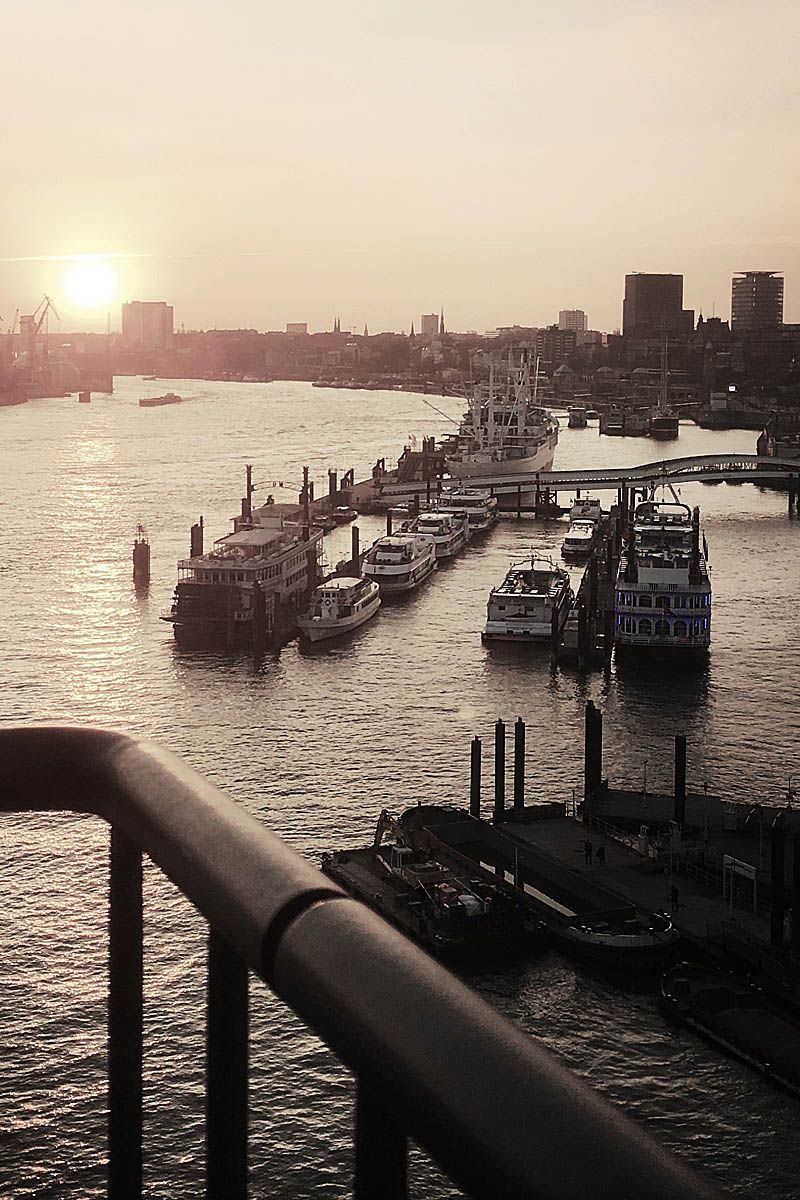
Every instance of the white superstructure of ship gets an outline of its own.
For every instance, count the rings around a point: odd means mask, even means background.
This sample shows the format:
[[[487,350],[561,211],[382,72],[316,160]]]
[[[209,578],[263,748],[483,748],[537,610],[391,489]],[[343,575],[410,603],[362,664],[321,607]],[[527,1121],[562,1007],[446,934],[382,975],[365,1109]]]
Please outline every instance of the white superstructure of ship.
[[[403,593],[416,589],[431,572],[436,569],[436,551],[432,540],[422,538],[412,532],[400,532],[380,537],[365,555],[362,566],[363,575],[379,584],[381,595]]]
[[[307,612],[298,616],[297,623],[302,635],[313,642],[336,637],[349,632],[375,616],[381,604],[379,585],[375,582],[362,577],[334,576],[317,587]]]
[[[476,384],[473,388],[468,410],[463,416],[458,433],[451,436],[445,446],[445,465],[451,476],[463,479],[545,472],[551,469],[559,434],[559,420],[538,402],[538,359],[532,381],[530,361],[525,352],[517,369],[508,364],[504,379],[498,379],[499,372],[492,362],[488,382]]]
[[[528,560],[510,566],[501,585],[491,590],[487,606],[487,619],[482,636],[484,640],[543,642],[556,643],[564,627],[574,598],[568,573],[545,556],[533,554]]]
[[[431,511],[422,513],[413,521],[412,528],[417,536],[433,542],[437,561],[450,558],[459,553],[468,543],[470,535],[468,512],[464,511]]]

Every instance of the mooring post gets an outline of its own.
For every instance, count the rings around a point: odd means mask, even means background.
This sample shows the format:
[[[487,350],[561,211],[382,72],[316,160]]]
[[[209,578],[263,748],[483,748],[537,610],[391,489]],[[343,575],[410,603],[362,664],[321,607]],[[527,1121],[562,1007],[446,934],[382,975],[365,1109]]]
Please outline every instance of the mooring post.
[[[392,513],[390,509],[387,509],[386,518],[386,532],[387,536],[392,535]]]
[[[481,739],[476,736],[472,739],[471,748],[470,771],[470,816],[480,819],[481,799],[480,795],[481,773]]]
[[[337,492],[337,471],[333,469],[328,469],[328,484],[329,482],[328,493],[332,500]]]
[[[519,717],[515,721],[514,734],[514,797],[513,802],[515,810],[523,810],[525,801],[525,722]]]
[[[430,509],[431,499],[431,481],[429,477],[426,481],[426,506]],[[418,496],[417,492],[417,512],[419,508]]]
[[[351,551],[352,573],[359,576],[361,571],[360,548],[360,542],[359,527],[355,525],[351,527]]]
[[[772,946],[782,949],[784,937],[785,900],[784,894],[785,880],[785,840],[781,813],[773,821],[770,838],[771,872],[771,912],[770,941]]]
[[[585,752],[584,775],[584,802],[588,802],[591,796],[600,785],[602,780],[602,715],[590,699],[586,704],[585,715]]]
[[[517,520],[521,519],[521,485],[517,483]]]
[[[686,818],[686,737],[682,733],[675,736],[675,762],[674,785],[674,821],[680,825],[684,825]]]
[[[505,726],[502,719],[497,719],[495,727],[495,772],[494,809],[493,820],[498,821],[503,819],[505,805]]]

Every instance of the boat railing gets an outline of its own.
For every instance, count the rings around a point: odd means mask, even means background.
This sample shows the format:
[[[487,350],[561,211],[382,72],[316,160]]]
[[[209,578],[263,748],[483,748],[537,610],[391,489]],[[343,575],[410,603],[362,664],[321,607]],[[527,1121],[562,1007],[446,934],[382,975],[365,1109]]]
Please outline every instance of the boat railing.
[[[359,1200],[399,1200],[407,1195],[407,1144],[410,1137],[435,1158],[456,1185],[475,1198],[646,1196],[659,1200],[712,1196],[714,1191],[538,1044],[363,905],[347,896],[250,814],[175,756],[156,745],[103,729],[39,727],[0,730],[0,813],[74,811],[99,815],[110,824],[108,1068],[108,1196],[113,1200],[138,1200],[142,1194],[143,1111],[143,854],[172,881],[208,922],[206,1097],[206,1196],[216,1200],[244,1200],[247,1194],[248,1084],[248,990],[250,974],[265,982],[335,1053],[356,1077],[353,1195]]]

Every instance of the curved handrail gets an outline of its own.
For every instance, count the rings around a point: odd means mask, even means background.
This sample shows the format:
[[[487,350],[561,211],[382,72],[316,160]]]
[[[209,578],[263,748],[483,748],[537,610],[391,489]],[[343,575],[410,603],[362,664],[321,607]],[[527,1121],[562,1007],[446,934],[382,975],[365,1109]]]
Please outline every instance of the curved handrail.
[[[153,744],[104,730],[54,727],[0,730],[0,811],[54,811],[66,808],[100,815],[144,850],[208,920],[212,928],[298,1013],[417,1140],[474,1196],[514,1198],[648,1195],[653,1198],[711,1197],[714,1191],[558,1061],[367,908],[347,896],[257,820],[173,754]]]

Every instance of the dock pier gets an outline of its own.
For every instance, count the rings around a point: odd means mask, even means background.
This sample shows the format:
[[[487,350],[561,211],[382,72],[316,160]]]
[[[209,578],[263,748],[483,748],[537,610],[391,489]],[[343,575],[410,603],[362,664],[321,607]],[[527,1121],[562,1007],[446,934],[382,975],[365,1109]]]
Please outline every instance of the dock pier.
[[[481,738],[473,737],[470,756],[469,818],[443,826],[455,850],[519,886],[545,879],[558,896],[589,901],[595,887],[640,911],[659,912],[667,909],[686,946],[706,959],[750,974],[761,986],[800,1008],[800,920],[793,917],[800,912],[800,812],[792,807],[789,792],[785,808],[710,794],[705,783],[699,791],[687,786],[687,739],[683,733],[674,738],[674,785],[672,794],[612,786],[603,775],[603,716],[591,700],[585,707],[583,800],[573,796],[571,802],[529,802],[525,790],[525,726],[519,717],[514,725],[514,803],[505,805],[505,722],[495,723],[494,785],[490,816],[481,816]],[[583,847],[589,838],[595,852],[587,863]]]

